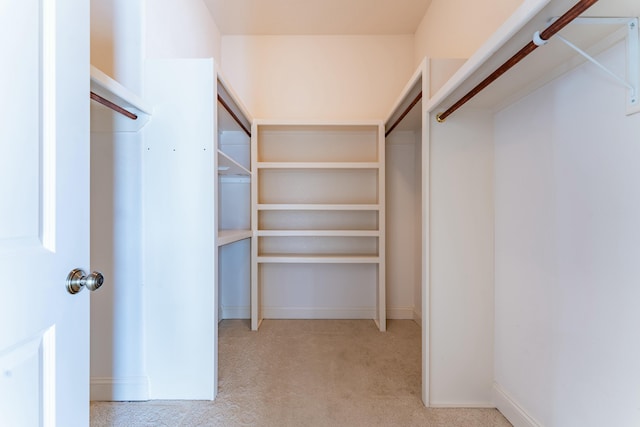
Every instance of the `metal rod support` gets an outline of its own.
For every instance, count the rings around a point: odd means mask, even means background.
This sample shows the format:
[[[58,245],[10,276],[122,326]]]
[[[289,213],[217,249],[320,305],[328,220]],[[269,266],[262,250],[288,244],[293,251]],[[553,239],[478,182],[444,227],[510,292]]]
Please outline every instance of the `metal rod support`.
[[[631,84],[607,68],[586,52],[560,35],[555,36],[568,46],[577,52],[593,64],[599,68],[614,79],[632,91],[632,96],[635,96],[636,88]]]
[[[522,48],[514,55],[499,67],[491,74],[471,90],[452,106],[442,113],[437,114],[436,118],[438,122],[444,122],[446,118],[505,73],[510,69],[535,50],[539,45],[535,43],[541,43],[548,40],[599,0],[581,0],[570,9],[563,15],[556,20],[543,31],[539,33],[538,40],[530,42]]]

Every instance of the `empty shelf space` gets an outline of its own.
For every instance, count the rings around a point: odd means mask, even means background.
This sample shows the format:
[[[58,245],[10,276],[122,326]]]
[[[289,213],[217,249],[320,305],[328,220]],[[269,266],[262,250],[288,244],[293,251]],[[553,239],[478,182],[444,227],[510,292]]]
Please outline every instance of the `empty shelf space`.
[[[223,152],[218,149],[218,174],[223,175],[235,175],[250,176],[251,172],[238,163]]]
[[[378,169],[381,165],[377,162],[258,162],[256,165],[258,169],[334,169]]]
[[[376,211],[380,210],[380,205],[376,204],[257,204],[257,210],[298,210],[300,211],[305,210],[338,211]]]
[[[256,258],[258,263],[288,263],[311,264],[376,264],[380,263],[380,256],[364,255],[322,255],[280,254],[271,254],[269,255],[260,255]]]
[[[226,245],[232,243],[252,237],[252,230],[219,230],[218,233],[217,245],[220,246]]]
[[[381,233],[377,230],[259,230],[256,236],[265,237],[379,237]]]

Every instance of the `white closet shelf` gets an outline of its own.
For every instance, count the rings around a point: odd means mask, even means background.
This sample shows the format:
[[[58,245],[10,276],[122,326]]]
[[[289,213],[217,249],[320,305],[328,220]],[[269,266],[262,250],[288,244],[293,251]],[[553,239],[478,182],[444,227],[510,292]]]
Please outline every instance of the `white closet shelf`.
[[[380,167],[380,163],[376,162],[257,162],[256,167],[260,169],[377,169]]]
[[[377,211],[381,209],[380,204],[257,204],[257,210],[299,210],[322,211]]]
[[[218,233],[217,245],[221,246],[229,244],[252,237],[252,230],[219,230]]]
[[[381,233],[379,230],[259,230],[256,236],[263,237],[379,237]]]
[[[230,157],[220,150],[218,150],[218,175],[233,175],[250,176],[251,172]]]
[[[530,0],[523,3],[516,11],[460,68],[428,101],[426,105],[427,111],[435,113],[444,111],[489,75],[524,46],[531,41],[535,32],[544,30],[549,24],[549,20],[561,16],[575,4],[577,0]],[[586,60],[559,40],[552,37],[546,45],[539,47],[526,58],[477,95],[461,109],[480,108],[497,111],[570,70]],[[593,25],[576,20],[558,33],[594,56],[623,38],[625,31],[624,25]],[[608,0],[598,2],[584,13],[581,17],[634,17],[640,15],[640,2],[625,0]],[[451,115],[450,119],[454,120],[457,112]]]
[[[275,254],[271,255],[258,255],[257,260],[258,263],[308,264],[377,264],[381,262],[380,257],[373,255],[360,255],[356,254],[352,255],[325,255],[317,254],[313,255],[291,254]]]
[[[135,120],[126,117],[96,102],[91,102],[91,124],[92,132],[136,132],[143,128],[149,120],[152,113],[152,108],[144,103],[140,97],[116,81],[94,66],[90,66],[90,91],[138,116]]]

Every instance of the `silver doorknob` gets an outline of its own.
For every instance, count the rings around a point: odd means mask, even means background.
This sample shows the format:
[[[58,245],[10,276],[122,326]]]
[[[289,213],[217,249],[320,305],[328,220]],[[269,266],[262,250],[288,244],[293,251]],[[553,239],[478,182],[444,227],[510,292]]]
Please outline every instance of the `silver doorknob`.
[[[87,276],[83,270],[79,269],[73,269],[67,277],[66,284],[67,291],[71,294],[75,294],[81,291],[84,286],[91,291],[94,291],[101,287],[104,281],[102,273],[95,271]]]

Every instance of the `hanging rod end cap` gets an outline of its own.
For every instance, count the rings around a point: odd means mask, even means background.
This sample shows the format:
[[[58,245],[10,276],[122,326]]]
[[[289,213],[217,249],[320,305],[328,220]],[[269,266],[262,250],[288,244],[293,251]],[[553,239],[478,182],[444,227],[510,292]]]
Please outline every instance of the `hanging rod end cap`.
[[[445,122],[446,118],[443,118],[441,117],[443,113],[441,112],[436,115],[436,120],[438,123],[442,123]]]
[[[539,47],[544,45],[548,43],[548,40],[543,39],[540,35],[540,31],[536,31],[533,36],[533,38],[532,40],[535,45]]]

